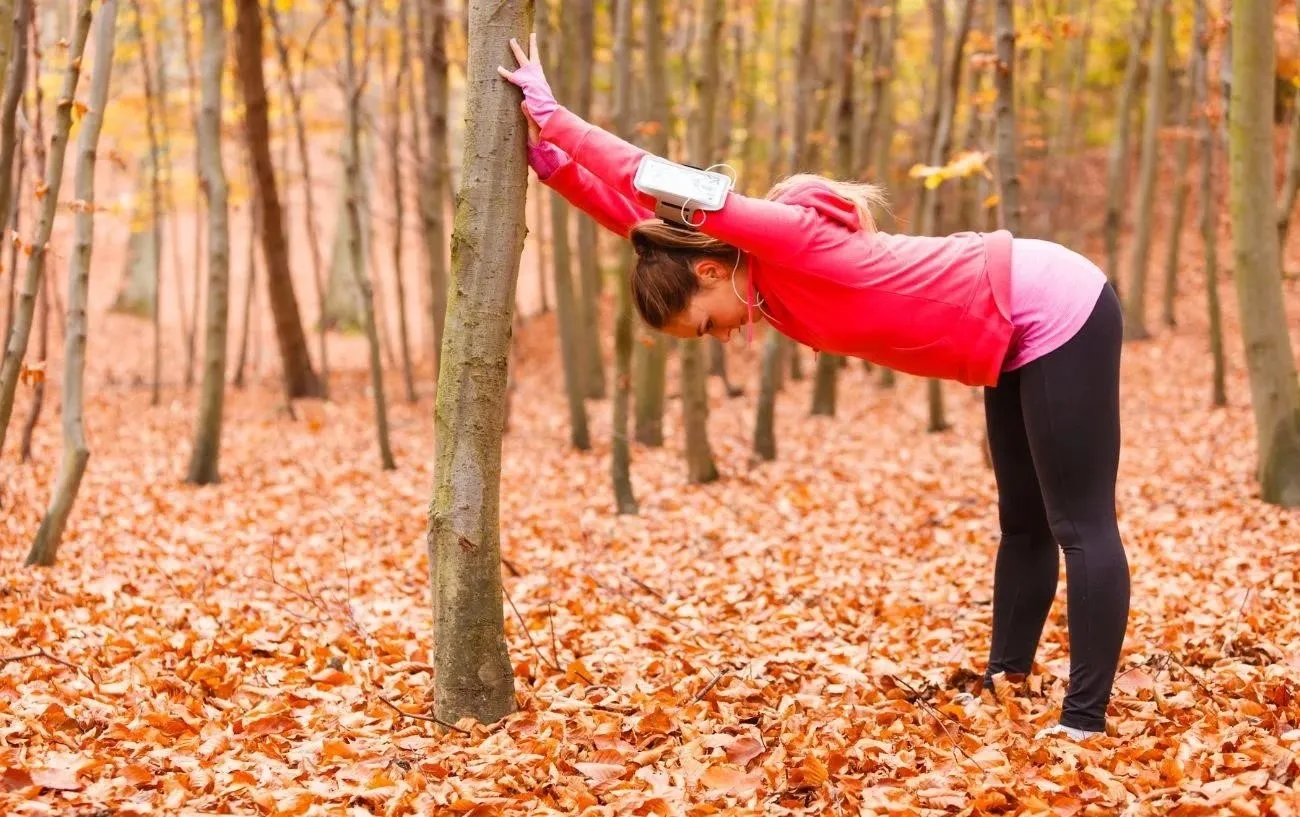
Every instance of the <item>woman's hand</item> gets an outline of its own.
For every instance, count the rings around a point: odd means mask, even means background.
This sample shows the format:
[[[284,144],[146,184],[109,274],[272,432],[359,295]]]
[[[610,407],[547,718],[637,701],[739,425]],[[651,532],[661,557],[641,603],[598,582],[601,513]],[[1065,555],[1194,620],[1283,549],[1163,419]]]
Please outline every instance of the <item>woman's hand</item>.
[[[526,102],[521,102],[520,106],[528,124],[528,142],[530,146],[537,145],[540,140],[540,127],[530,112]]]
[[[526,55],[515,38],[511,38],[510,46],[520,67],[512,73],[503,66],[498,66],[498,74],[522,89],[524,97],[523,106],[526,114],[530,119],[530,132],[533,125],[539,128],[545,125],[547,118],[559,107],[547,82],[538,54],[536,34],[530,34],[530,53]]]

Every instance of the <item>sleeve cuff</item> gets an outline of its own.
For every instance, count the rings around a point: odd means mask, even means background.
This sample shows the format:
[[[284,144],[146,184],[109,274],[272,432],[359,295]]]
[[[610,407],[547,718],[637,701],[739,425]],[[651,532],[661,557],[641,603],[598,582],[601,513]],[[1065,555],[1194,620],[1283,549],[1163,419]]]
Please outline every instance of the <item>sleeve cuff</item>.
[[[529,145],[528,152],[529,162],[540,180],[545,181],[567,162],[569,158],[559,147],[551,143],[539,140],[536,144]]]

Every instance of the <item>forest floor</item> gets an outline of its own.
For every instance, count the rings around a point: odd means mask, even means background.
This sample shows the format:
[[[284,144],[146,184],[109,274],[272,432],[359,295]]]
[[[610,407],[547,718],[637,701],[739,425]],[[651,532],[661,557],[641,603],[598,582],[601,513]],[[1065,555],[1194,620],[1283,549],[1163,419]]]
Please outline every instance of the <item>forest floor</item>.
[[[677,400],[670,401],[663,449],[632,447],[639,516],[615,516],[609,475],[609,401],[590,401],[594,450],[570,451],[552,315],[529,319],[519,336],[518,385],[503,461],[500,517],[509,650],[516,670],[517,711],[495,726],[446,733],[414,716],[430,713],[432,637],[425,531],[434,457],[430,368],[421,366],[416,404],[403,401],[396,368],[387,373],[397,471],[379,471],[361,340],[332,337],[334,401],[297,401],[297,420],[284,413],[272,336],[247,388],[228,392],[220,486],[184,486],[198,394],[184,391],[170,363],[161,406],[149,405],[147,322],[93,314],[86,410],[92,457],[55,569],[20,568],[49,497],[60,453],[56,363],[31,463],[19,465],[12,432],[0,479],[0,808],[10,814],[840,814],[1294,814],[1300,763],[1300,517],[1256,500],[1254,429],[1230,272],[1223,271],[1230,406],[1212,409],[1204,294],[1198,281],[1185,281],[1175,330],[1157,326],[1155,339],[1125,346],[1119,512],[1132,578],[1131,616],[1105,737],[1082,744],[1032,739],[1057,717],[1068,674],[1064,571],[1031,679],[963,703],[987,656],[997,519],[993,479],[981,456],[982,406],[975,390],[946,387],[951,431],[927,435],[923,382],[904,377],[891,392],[855,363],[842,374],[837,417],[809,418],[810,382],[789,382],[778,400],[778,461],[754,465],[749,454],[757,385],[756,346],[729,346],[731,372],[746,394],[730,400],[712,379],[710,437],[723,479],[701,487],[686,483]],[[1294,344],[1300,348],[1300,282],[1289,280],[1286,295]],[[25,417],[31,389],[22,389],[14,423]],[[1188,244],[1187,280],[1201,272]]]

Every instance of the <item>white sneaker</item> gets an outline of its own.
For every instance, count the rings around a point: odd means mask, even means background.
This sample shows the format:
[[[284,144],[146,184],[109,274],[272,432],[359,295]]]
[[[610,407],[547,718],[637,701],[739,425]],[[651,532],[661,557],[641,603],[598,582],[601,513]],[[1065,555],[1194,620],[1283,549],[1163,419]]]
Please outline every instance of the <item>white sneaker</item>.
[[[1036,740],[1057,736],[1063,736],[1075,741],[1082,741],[1091,738],[1105,735],[1104,731],[1094,731],[1065,726],[1059,723],[1041,730],[1035,736]]]

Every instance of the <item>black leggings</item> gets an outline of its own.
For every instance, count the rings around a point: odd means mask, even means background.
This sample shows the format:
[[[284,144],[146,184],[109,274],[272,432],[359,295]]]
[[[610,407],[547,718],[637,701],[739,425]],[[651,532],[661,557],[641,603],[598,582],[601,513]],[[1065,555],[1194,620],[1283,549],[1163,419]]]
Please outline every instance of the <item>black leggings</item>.
[[[996,558],[991,645],[985,686],[994,672],[1029,673],[1044,624],[1056,592],[1058,572],[1057,543],[1066,557],[1070,677],[1061,724],[1087,730],[1104,730],[1106,710],[1127,625],[1130,589],[1128,564],[1117,526],[1115,492],[1120,445],[1119,376],[1123,317],[1118,297],[1107,283],[1086,323],[1072,339],[1052,352],[1016,370],[1002,373],[996,388],[984,390],[988,434],[999,497],[1001,540]]]

